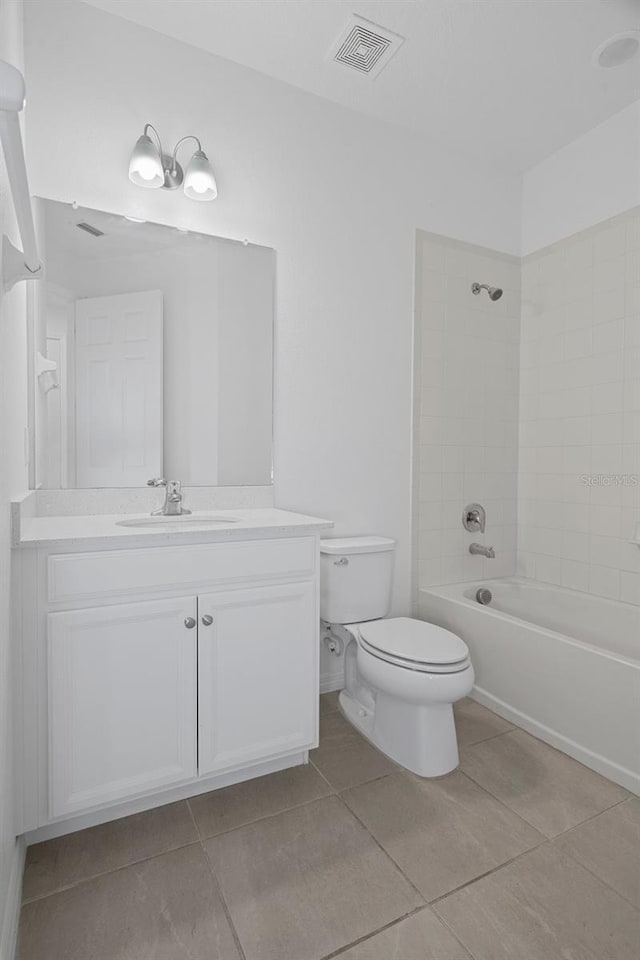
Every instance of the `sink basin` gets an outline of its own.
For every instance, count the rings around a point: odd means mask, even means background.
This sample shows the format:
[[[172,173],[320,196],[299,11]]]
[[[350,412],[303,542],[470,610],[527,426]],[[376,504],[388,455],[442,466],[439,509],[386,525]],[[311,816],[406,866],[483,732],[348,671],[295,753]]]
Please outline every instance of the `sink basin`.
[[[137,528],[171,528],[194,527],[221,526],[240,522],[238,518],[206,515],[182,514],[177,516],[162,516],[134,517],[115,522],[118,526]]]

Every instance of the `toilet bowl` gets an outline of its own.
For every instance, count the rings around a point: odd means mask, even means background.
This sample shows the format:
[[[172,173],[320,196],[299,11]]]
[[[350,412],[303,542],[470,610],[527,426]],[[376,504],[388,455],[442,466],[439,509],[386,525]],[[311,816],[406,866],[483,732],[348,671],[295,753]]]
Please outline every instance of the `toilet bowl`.
[[[458,767],[459,758],[452,704],[470,693],[474,683],[474,672],[467,646],[460,637],[436,625],[407,617],[385,619],[389,601],[394,541],[372,537],[321,541],[321,611],[325,635],[339,641],[345,648],[345,686],[338,698],[344,715],[371,743],[397,763],[422,777],[440,777]],[[353,610],[374,612],[375,619],[348,622],[344,615]],[[376,586],[369,592],[366,585],[372,581]],[[364,556],[367,562],[361,566],[359,561]]]
[[[340,706],[347,719],[379,749],[396,762],[422,777],[442,776],[458,767],[459,759],[452,703],[468,695],[474,685],[474,672],[466,646],[457,636],[431,624],[407,618],[399,618],[346,626],[352,639],[346,649],[346,685],[339,697]],[[417,640],[422,639],[423,659],[398,657],[393,638],[408,632]],[[436,639],[439,651],[443,651],[449,638],[453,652],[450,662],[430,652]],[[374,628],[384,627],[384,631],[375,630],[379,645],[389,641],[386,649],[371,646],[368,639]]]

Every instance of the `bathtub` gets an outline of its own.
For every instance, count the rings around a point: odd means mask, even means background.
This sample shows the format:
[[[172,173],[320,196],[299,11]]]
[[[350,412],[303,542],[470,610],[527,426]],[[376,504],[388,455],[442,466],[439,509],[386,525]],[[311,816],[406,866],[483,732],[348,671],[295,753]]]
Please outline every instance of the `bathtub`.
[[[640,607],[520,578],[508,578],[425,588],[419,590],[418,617],[448,628],[462,637],[469,647],[477,678],[472,697],[510,721],[633,792],[640,795]],[[489,606],[480,605],[474,597],[479,587],[488,587],[494,598]]]

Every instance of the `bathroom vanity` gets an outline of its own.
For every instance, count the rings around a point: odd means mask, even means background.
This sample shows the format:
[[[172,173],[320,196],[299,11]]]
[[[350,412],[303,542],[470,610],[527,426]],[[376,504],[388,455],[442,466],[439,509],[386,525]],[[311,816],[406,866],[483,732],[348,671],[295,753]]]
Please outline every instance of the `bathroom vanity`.
[[[304,762],[318,738],[318,606],[319,534],[332,523],[271,508],[200,513],[183,522],[147,524],[148,516],[46,516],[23,518],[16,533],[16,562],[20,592],[21,636],[17,681],[21,688],[20,725],[23,831],[35,841]]]
[[[272,417],[275,250],[197,233],[40,197],[34,200],[39,247],[47,267],[44,281],[28,290],[30,495],[13,508],[17,592],[16,652],[21,782],[19,831],[34,841],[304,762],[318,738],[319,536],[331,523],[273,508]]]

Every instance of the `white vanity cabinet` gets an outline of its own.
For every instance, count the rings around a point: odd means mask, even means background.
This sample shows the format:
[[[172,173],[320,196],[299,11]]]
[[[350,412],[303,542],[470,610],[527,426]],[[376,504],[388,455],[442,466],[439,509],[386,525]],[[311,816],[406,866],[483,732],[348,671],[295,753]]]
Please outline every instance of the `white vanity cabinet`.
[[[198,672],[199,698],[199,768],[201,774],[213,773],[280,753],[303,749],[314,742],[316,730],[316,696],[310,694],[310,678],[315,676],[316,651],[316,598],[315,583],[302,582],[201,596],[197,599],[200,617]]]
[[[22,598],[21,713],[23,831],[35,840],[65,832],[306,761],[318,738],[318,615],[319,533],[313,528],[302,534],[220,542],[182,542],[174,537],[153,547],[134,537],[130,545],[80,550],[77,541],[63,549],[49,545],[21,551]]]
[[[196,739],[197,701],[197,664],[196,601],[194,597],[157,600],[52,613],[47,618],[48,691],[50,804],[52,817],[81,812],[95,806],[116,801],[193,778],[197,773]]]

